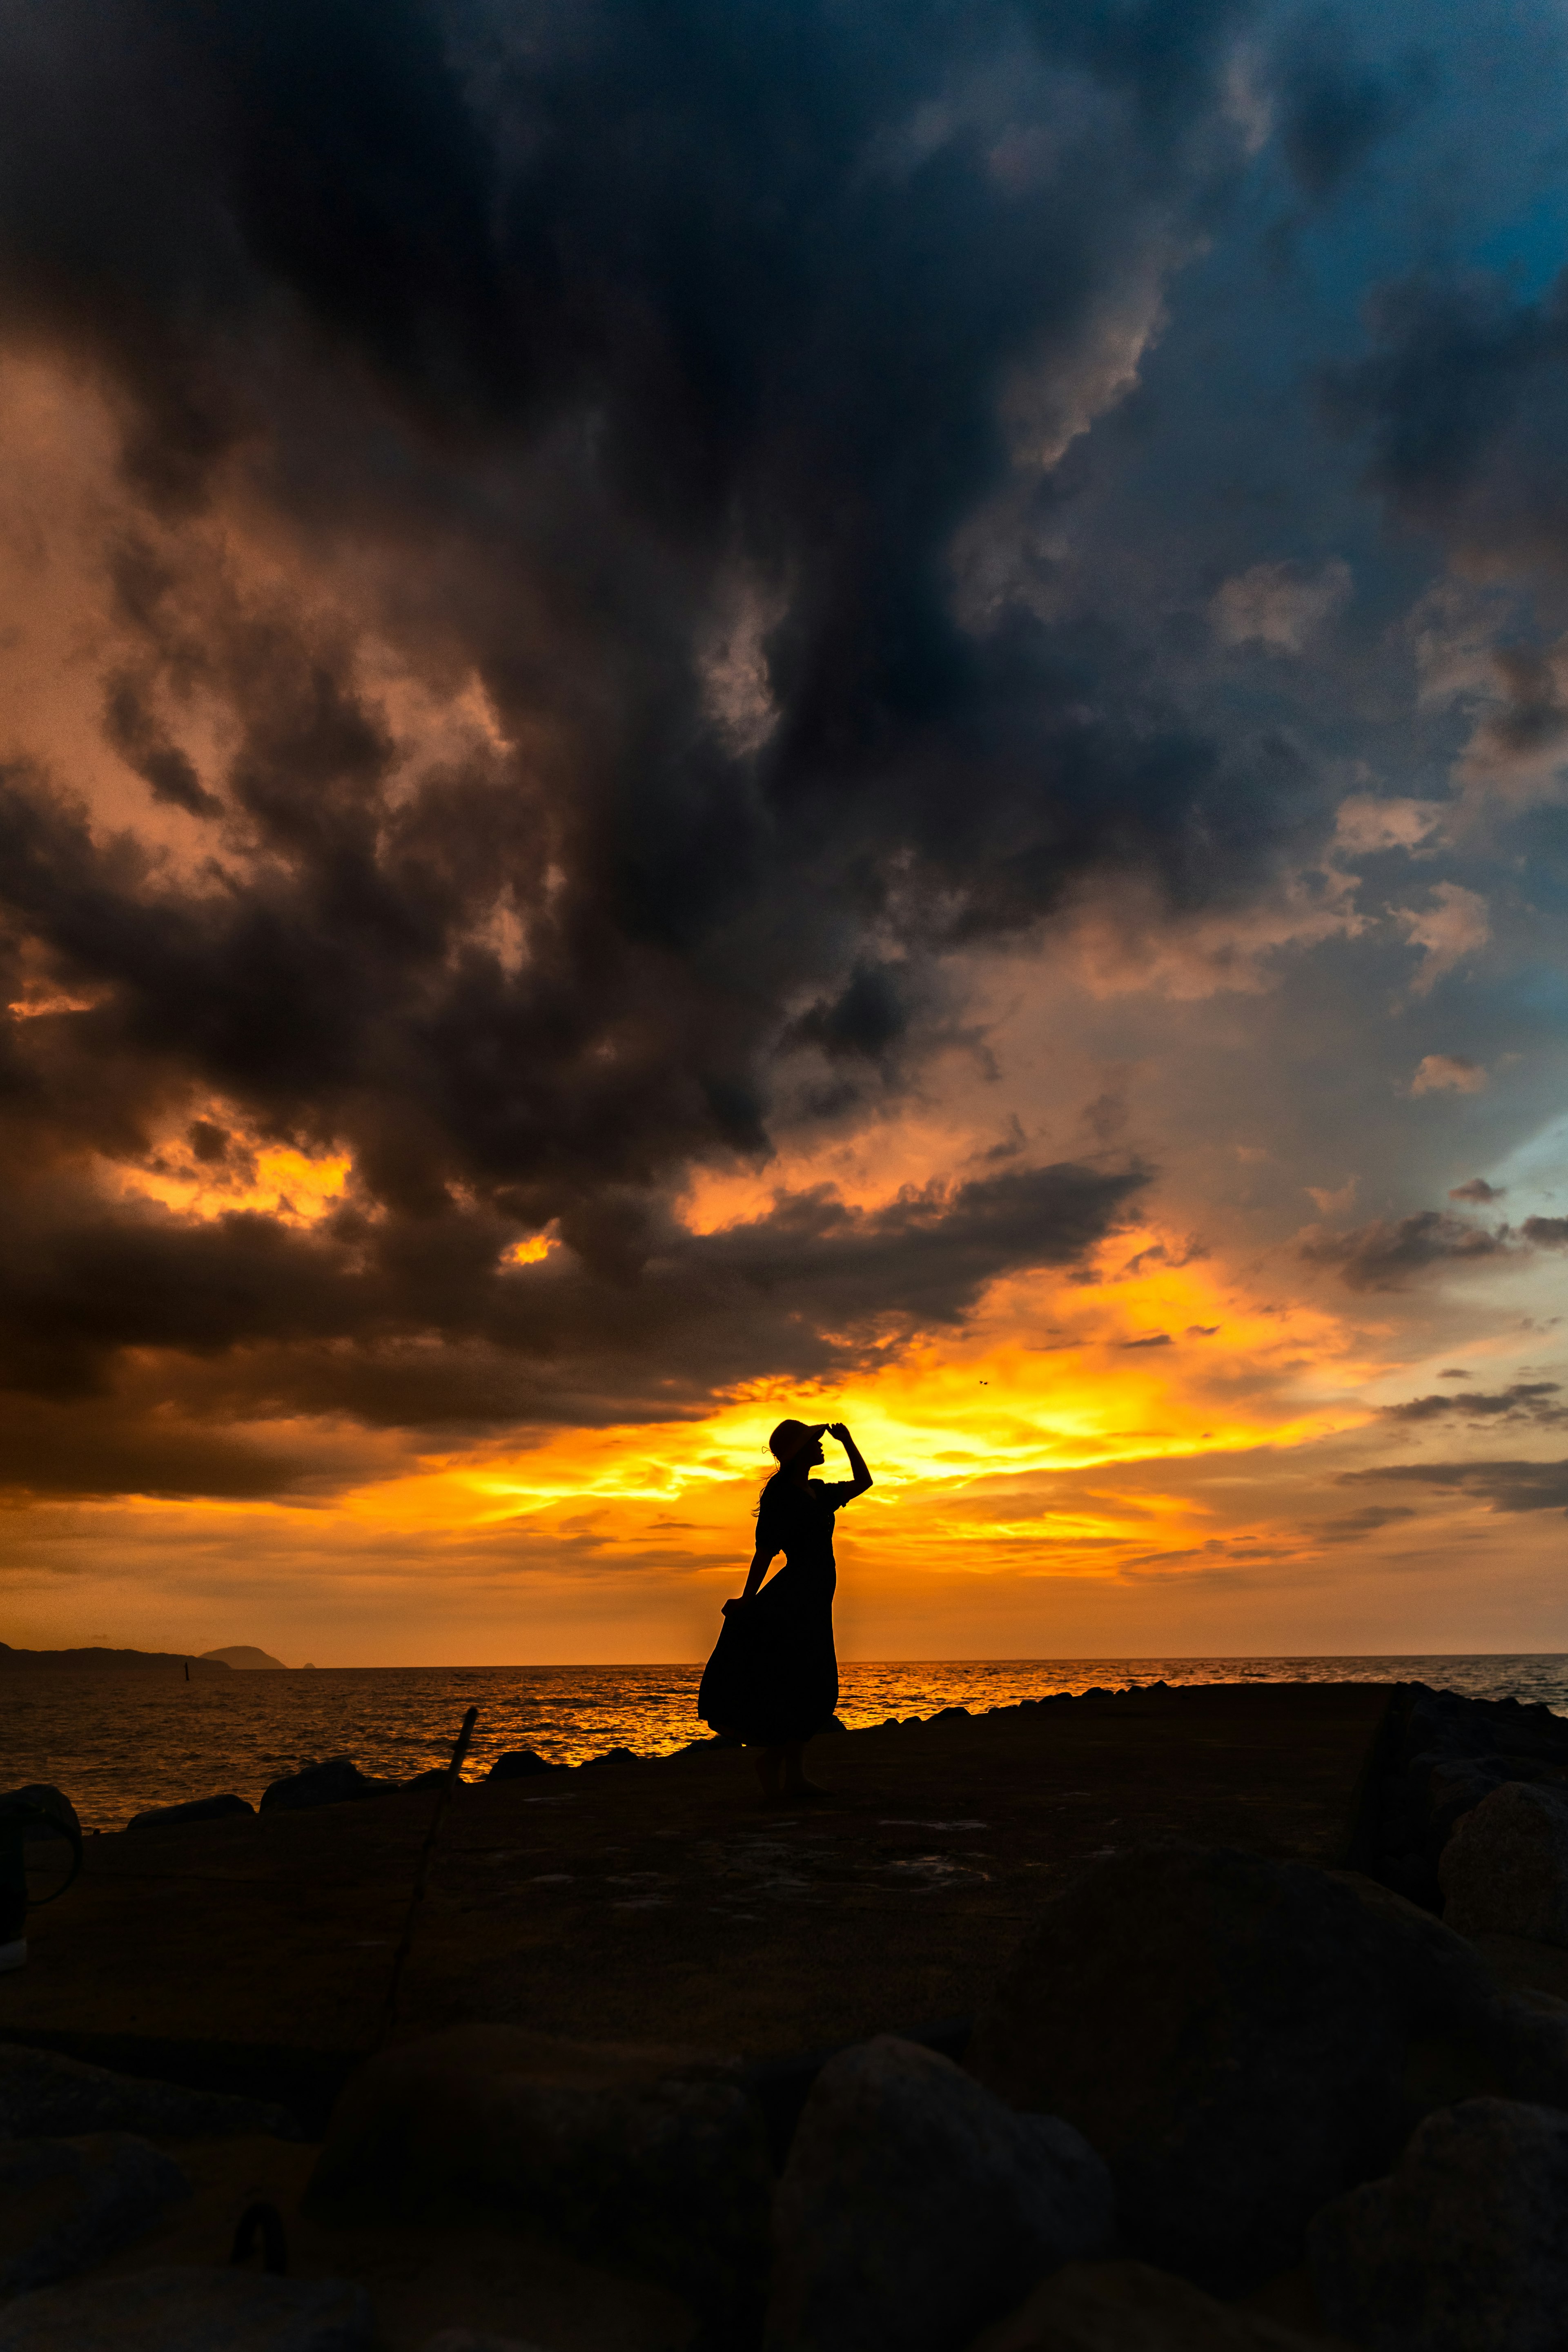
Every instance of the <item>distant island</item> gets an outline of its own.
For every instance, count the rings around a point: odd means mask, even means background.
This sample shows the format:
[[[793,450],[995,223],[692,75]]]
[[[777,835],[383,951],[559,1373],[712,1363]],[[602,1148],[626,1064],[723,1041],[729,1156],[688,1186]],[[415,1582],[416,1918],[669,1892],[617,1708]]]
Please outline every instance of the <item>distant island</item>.
[[[0,1642],[0,1671],[10,1668],[169,1669],[220,1674],[231,1670],[226,1656],[221,1654],[205,1657],[190,1653],[156,1653],[98,1646],[37,1651],[16,1649]]]
[[[0,1672],[7,1668],[105,1669],[168,1669],[205,1674],[257,1669],[287,1671],[284,1663],[255,1645],[231,1644],[201,1654],[154,1652],[92,1645],[56,1650],[25,1650],[0,1642]]]

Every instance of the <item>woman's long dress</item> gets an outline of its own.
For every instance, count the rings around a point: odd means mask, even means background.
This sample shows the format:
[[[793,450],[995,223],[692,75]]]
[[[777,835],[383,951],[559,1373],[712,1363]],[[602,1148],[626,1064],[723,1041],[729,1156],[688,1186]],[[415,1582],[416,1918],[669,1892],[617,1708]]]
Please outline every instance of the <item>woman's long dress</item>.
[[[805,1740],[828,1726],[837,1707],[839,1686],[831,1614],[837,1579],[832,1540],[835,1515],[856,1491],[851,1484],[798,1483],[779,1475],[765,1487],[758,1516],[756,1549],[770,1558],[783,1550],[785,1562],[747,1605],[727,1604],[724,1626],[701,1679],[698,1713],[717,1733],[757,1745],[784,1746]]]

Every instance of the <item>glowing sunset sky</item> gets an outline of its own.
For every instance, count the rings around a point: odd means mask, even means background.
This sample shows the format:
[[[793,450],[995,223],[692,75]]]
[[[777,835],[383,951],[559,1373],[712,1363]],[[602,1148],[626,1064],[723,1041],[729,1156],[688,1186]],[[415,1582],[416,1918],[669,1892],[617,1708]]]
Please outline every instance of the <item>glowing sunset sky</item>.
[[[1100,0],[948,7],[642,0],[58,0],[0,16],[0,857],[4,1639],[199,1648],[241,1640],[319,1664],[698,1658],[742,1576],[766,1431],[783,1412],[851,1422],[878,1481],[841,1526],[840,1649],[857,1656],[1568,1649],[1568,20],[1545,0],[1395,9]]]

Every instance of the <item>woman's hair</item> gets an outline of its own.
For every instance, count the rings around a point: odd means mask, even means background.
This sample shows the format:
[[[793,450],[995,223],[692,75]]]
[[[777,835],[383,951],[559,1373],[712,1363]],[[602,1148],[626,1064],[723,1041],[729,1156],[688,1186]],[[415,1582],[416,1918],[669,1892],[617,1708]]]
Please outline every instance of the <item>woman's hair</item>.
[[[783,1465],[774,1467],[764,1478],[759,1490],[757,1500],[753,1507],[752,1515],[754,1518],[759,1517],[763,1504],[771,1488],[784,1476]]]

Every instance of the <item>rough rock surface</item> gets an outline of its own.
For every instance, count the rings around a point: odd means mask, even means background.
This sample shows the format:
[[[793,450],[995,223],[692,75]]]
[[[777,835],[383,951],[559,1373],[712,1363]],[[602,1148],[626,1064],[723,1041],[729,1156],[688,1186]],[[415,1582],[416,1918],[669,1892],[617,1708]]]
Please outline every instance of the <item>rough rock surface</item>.
[[[1439,1859],[1445,1922],[1462,1935],[1503,1934],[1568,1947],[1568,1789],[1510,1780],[1493,1790],[1459,1821]]]
[[[1135,2261],[1070,2264],[1040,2284],[1021,2307],[975,2338],[968,2352],[1310,2352],[1313,2340],[1258,2314],[1224,2305],[1184,2280]]]
[[[977,2078],[1015,2107],[1058,2115],[1080,2130],[1110,2168],[1127,2250],[1219,2289],[1245,2287],[1300,2261],[1306,2221],[1330,2196],[1386,2167],[1401,2139],[1407,2021],[1377,1917],[1350,1889],[1317,1871],[1228,1851],[1149,1846],[1086,1865],[1057,1893],[978,2016],[966,2063]]]
[[[549,1772],[553,1769],[545,1759],[531,1748],[502,1753],[491,1764],[487,1778],[492,1780],[507,1780],[530,1777]]]
[[[171,2265],[118,2278],[40,2289],[0,2307],[0,2352],[364,2352],[372,2338],[371,2305],[362,2288],[342,2281],[298,2281],[228,2269],[174,2268]]]
[[[686,2050],[574,2043],[507,2026],[462,2025],[383,2054],[348,2085],[305,2196],[305,2209],[319,2221],[338,2225],[471,2213],[477,2205],[528,2217],[607,2267],[621,2267],[671,2287],[714,2319],[734,2323],[758,2301],[767,2260],[767,2218],[773,2180],[762,2111],[741,2086],[739,2063]]]
[[[256,1809],[246,1800],[232,1792],[144,1810],[133,1816],[126,1825],[129,1830],[253,1814]]]
[[[1486,2020],[1485,2047],[1493,2079],[1483,2087],[1525,2102],[1568,2110],[1568,2002],[1548,1994],[1527,1991],[1498,1995]]]
[[[74,2140],[36,2139],[0,2142],[0,2294],[12,2294],[75,2275],[132,2242],[161,2214],[191,2193],[191,2184],[178,2164],[142,2138],[115,2132]]]
[[[1391,1979],[1396,1988],[1409,2027],[1405,2084],[1407,2135],[1426,2114],[1471,2096],[1496,2095],[1568,2109],[1568,2000],[1545,1991],[1500,1990],[1495,1972],[1474,1945],[1415,1905],[1356,1873],[1332,1873],[1331,1876],[1355,1892],[1376,1922]]]
[[[835,2056],[822,2071],[806,2102],[775,2201],[773,2282],[764,2336],[765,2352],[861,2352],[873,2344],[897,2345],[900,2352],[957,2352],[978,2323],[1006,2309],[1046,2271],[1073,2258],[1105,2252],[1111,2240],[1113,2195],[1106,2168],[1077,2132],[1052,2116],[1014,2114],[946,2058],[918,2045],[886,2035]]]
[[[421,2347],[421,2352],[542,2352],[542,2348],[530,2341],[458,2327],[442,2329]]]
[[[1505,1782],[1541,1780],[1550,1785],[1568,1765],[1568,1723],[1542,1705],[1476,1699],[1415,1683],[1394,1686],[1384,1752],[1365,1811],[1367,1852],[1358,1864],[1402,1894],[1435,1911],[1441,1906],[1438,1861],[1458,1822]]]
[[[280,1811],[305,1810],[372,1797],[397,1785],[366,1777],[346,1754],[311,1765],[270,1784],[261,1797],[259,1810],[262,1814]]]
[[[295,2140],[303,2136],[287,2110],[269,2104],[129,2076],[50,2052],[0,2042],[0,2138],[33,2137],[66,2137],[95,2132],[132,2132],[161,2138],[215,2137],[260,2133]]]
[[[1476,2099],[1430,2116],[1417,2129],[1392,2178],[1366,2183],[1332,2202],[1313,2221],[1309,2235],[1310,2261],[1319,2301],[1331,2326],[1378,2352],[1559,2352],[1568,2334],[1568,2117],[1559,2112],[1498,2099]]]

